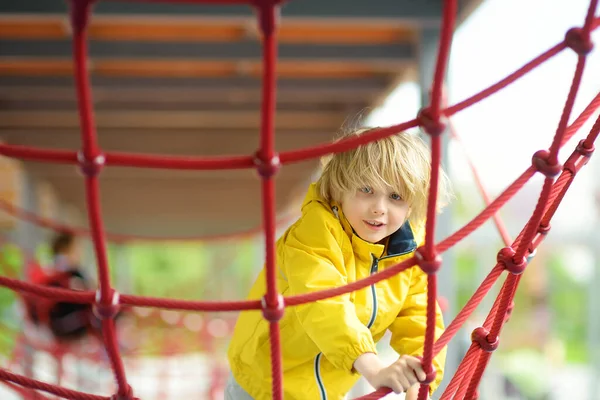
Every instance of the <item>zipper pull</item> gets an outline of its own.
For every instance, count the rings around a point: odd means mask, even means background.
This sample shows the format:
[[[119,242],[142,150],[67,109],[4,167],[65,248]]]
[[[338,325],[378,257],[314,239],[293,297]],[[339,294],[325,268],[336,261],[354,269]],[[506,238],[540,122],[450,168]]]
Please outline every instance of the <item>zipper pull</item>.
[[[376,273],[378,269],[378,265],[379,259],[373,254],[372,253],[373,262],[371,268],[371,274],[372,274]]]

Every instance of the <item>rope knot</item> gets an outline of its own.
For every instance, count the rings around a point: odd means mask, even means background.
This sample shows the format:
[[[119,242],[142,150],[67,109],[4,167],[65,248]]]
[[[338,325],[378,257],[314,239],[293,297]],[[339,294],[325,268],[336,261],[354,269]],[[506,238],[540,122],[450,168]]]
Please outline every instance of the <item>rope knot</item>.
[[[415,252],[415,257],[419,266],[426,274],[431,275],[436,274],[440,268],[442,264],[442,259],[440,255],[435,251],[431,257],[428,257],[425,253],[424,246],[420,246]]]
[[[86,158],[85,154],[81,150],[77,154],[77,159],[79,164],[80,170],[82,174],[88,177],[93,177],[97,176],[100,172],[105,163],[105,157],[102,153],[90,159]]]
[[[592,143],[588,145],[592,147],[587,147],[586,140],[582,139],[578,144],[576,148],[576,151],[583,156],[589,158],[594,153],[595,149],[595,147],[593,143]]]
[[[119,312],[120,308],[119,301],[120,296],[118,292],[111,288],[111,294],[110,303],[105,303],[102,301],[100,288],[96,293],[95,301],[94,305],[92,309],[94,314],[101,320],[111,319],[115,317]]]
[[[71,0],[70,13],[70,20],[72,29],[74,33],[79,33],[83,32],[86,28],[88,24],[90,17],[92,5],[96,0]]]
[[[471,335],[472,342],[478,344],[483,351],[491,353],[497,349],[499,344],[499,336],[491,337],[489,331],[483,327],[479,327],[474,329]]]
[[[263,317],[270,322],[277,322],[283,317],[285,310],[284,297],[280,294],[278,294],[276,304],[270,306],[267,301],[265,295],[261,300],[261,304]]]
[[[524,256],[521,260],[515,260],[516,253],[514,249],[510,246],[501,249],[497,255],[497,262],[503,265],[504,269],[515,275],[519,275],[523,273],[527,265],[527,260]]]
[[[532,165],[536,170],[544,175],[548,178],[553,178],[557,176],[562,170],[562,164],[558,163],[551,165],[549,162],[550,152],[546,150],[540,150],[535,152],[532,158]]]
[[[267,1],[253,0],[254,5],[257,9],[258,18],[260,30],[265,36],[270,35],[274,32],[280,19],[280,8],[279,6],[282,0],[271,0]]]
[[[543,235],[547,235],[547,234],[550,230],[551,229],[551,225],[549,224],[545,224],[547,225],[540,224],[538,228],[538,233]]]
[[[276,154],[269,159],[265,159],[258,151],[254,158],[254,162],[257,171],[260,176],[266,179],[270,178],[276,174],[281,167],[281,163],[278,154]]]
[[[584,56],[590,53],[594,46],[593,42],[591,40],[589,32],[586,35],[582,28],[575,27],[570,29],[566,32],[564,41],[566,45],[574,51],[580,56]]]
[[[564,168],[572,174],[574,175],[579,172],[582,167],[588,163],[595,149],[594,145],[590,144],[591,147],[587,147],[588,145],[585,139],[582,139],[578,144],[575,150],[567,160],[564,164]]]
[[[446,118],[440,115],[441,116],[434,117],[430,108],[428,107],[420,110],[417,116],[417,120],[419,124],[425,132],[431,136],[438,136],[442,134],[446,129],[448,123]]]

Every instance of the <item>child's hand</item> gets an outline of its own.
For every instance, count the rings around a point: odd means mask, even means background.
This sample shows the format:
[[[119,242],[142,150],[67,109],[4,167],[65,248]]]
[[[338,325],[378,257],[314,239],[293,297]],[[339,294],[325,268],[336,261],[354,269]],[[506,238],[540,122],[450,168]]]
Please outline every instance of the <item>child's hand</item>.
[[[411,356],[403,355],[394,363],[387,367],[382,368],[368,376],[364,376],[374,388],[378,389],[382,387],[387,387],[391,389],[396,393],[401,393],[410,389],[411,387],[416,386],[418,393],[418,383],[426,379],[426,375],[419,359]]]

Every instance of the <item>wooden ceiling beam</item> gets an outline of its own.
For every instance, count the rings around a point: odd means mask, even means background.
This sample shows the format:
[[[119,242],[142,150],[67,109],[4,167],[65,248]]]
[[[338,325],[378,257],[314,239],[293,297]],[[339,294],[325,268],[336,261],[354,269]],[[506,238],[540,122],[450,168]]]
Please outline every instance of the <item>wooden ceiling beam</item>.
[[[254,111],[160,111],[144,111],[129,110],[125,111],[102,111],[96,112],[95,121],[98,129],[146,129],[150,130],[159,129],[167,130],[172,129],[259,129],[260,123],[260,114]],[[79,119],[76,111],[60,111],[49,110],[45,111],[0,111],[0,128],[10,129],[15,128],[66,129],[79,127]],[[343,113],[339,113],[312,111],[282,111],[276,113],[275,123],[277,129],[296,129],[300,127],[307,130],[328,130],[337,129],[346,117]]]
[[[119,16],[105,16],[92,17],[88,33],[89,40],[108,41],[196,42],[229,42],[244,41],[249,39],[258,40],[259,35],[254,18],[183,17]],[[406,42],[414,42],[416,38],[416,27],[412,24],[403,24],[396,21],[384,21],[334,20],[322,21],[311,19],[284,19],[278,32],[279,43],[310,44],[388,44]],[[63,15],[34,16],[25,14],[0,17],[0,39],[28,39],[53,40],[71,38],[71,31],[68,18]]]
[[[281,7],[281,13],[283,17],[312,19],[317,18],[343,18],[360,19],[367,18],[375,20],[408,20],[415,24],[425,24],[439,21],[442,15],[442,0],[379,0],[370,2],[366,1],[331,0],[303,0],[284,2]],[[182,16],[194,16],[238,18],[256,19],[254,7],[250,6],[250,0],[243,4],[220,4],[214,1],[209,3],[194,1],[101,1],[94,4],[94,16],[113,15],[120,15],[126,17],[143,14],[144,15],[177,17]],[[4,14],[31,13],[47,15],[55,14],[68,15],[68,3],[59,1],[21,0],[17,1],[0,1],[0,13]]]
[[[96,59],[90,60],[89,67],[90,73],[97,76],[114,77],[195,78],[224,78],[244,76],[260,77],[262,73],[262,62],[255,60],[238,60],[156,59]],[[412,63],[406,61],[386,60],[342,60],[294,60],[289,59],[279,61],[277,67],[278,78],[311,78],[334,79],[384,77],[396,75]],[[0,57],[0,75],[11,76],[73,76],[73,63],[71,59],[65,58],[6,57]]]
[[[174,87],[165,85],[148,87],[114,87],[96,85],[93,89],[93,99],[96,104],[106,103],[128,105],[139,103],[151,103],[157,105],[167,106],[171,104],[186,104],[205,105],[216,104],[226,105],[246,104],[259,105],[261,101],[261,90],[257,88],[232,87],[228,88]],[[346,104],[355,100],[356,103],[368,103],[378,95],[379,91],[372,88],[347,86],[334,89],[323,87],[316,87],[278,88],[277,101],[279,105],[292,105],[306,103],[321,105],[326,104]],[[72,86],[52,86],[48,85],[38,86],[29,85],[17,86],[0,86],[0,108],[6,108],[10,103],[33,102],[52,102],[72,104],[77,102],[75,90]]]

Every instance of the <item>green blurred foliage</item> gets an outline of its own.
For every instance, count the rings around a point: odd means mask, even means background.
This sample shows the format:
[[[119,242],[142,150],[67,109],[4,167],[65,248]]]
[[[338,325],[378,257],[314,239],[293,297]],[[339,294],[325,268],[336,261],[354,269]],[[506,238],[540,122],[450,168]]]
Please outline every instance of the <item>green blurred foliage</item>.
[[[20,277],[23,264],[23,259],[19,248],[11,244],[6,244],[0,248],[0,273],[2,276],[6,276],[14,278]],[[3,315],[10,306],[14,303],[16,296],[13,291],[0,286],[0,315]]]
[[[566,354],[566,361],[570,363],[584,363],[589,361],[589,355],[587,337],[588,315],[588,284],[577,281],[569,271],[569,265],[563,253],[557,253],[550,259],[547,266],[550,274],[550,294],[549,299],[550,307],[553,312],[552,327],[554,335],[564,343]]]

